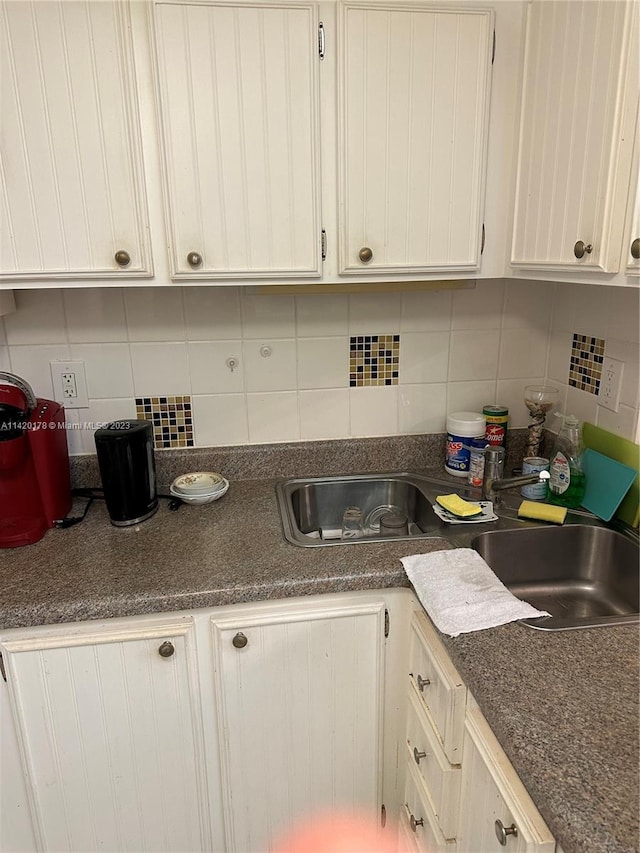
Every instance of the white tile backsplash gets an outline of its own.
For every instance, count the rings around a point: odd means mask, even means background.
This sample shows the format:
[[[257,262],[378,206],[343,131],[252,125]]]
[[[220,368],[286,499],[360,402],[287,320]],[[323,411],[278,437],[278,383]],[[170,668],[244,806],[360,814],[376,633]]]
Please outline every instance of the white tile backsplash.
[[[638,318],[640,289],[523,281],[478,281],[472,290],[397,293],[267,295],[239,287],[111,288],[17,291],[17,311],[0,319],[0,367],[25,378],[40,396],[53,397],[49,361],[76,357],[85,361],[90,400],[89,409],[72,411],[75,423],[135,416],[134,397],[193,393],[196,445],[214,445],[443,431],[447,411],[476,410],[495,401],[509,406],[512,427],[526,426],[527,414],[522,400],[525,383],[549,382],[561,388],[560,408],[634,440],[638,431]],[[567,387],[572,334],[576,332],[605,337],[606,353],[625,362],[622,401],[618,414],[597,406],[597,396]],[[349,388],[349,335],[400,334],[399,386]],[[77,429],[72,437],[73,452],[93,452],[92,437]],[[225,363],[228,356],[238,357],[238,367],[231,373]],[[271,357],[262,357],[260,347],[271,346]]]
[[[223,340],[224,341],[188,342],[188,347],[191,390],[193,394],[218,394],[240,392],[244,392],[244,367],[242,345],[242,340]],[[227,364],[228,359],[235,359],[236,365],[232,371]]]
[[[342,438],[350,434],[350,396],[349,389],[316,390],[300,391],[298,396],[300,424],[300,438],[304,440],[312,440]]]
[[[93,288],[87,289],[76,288],[62,291],[69,342],[77,343],[128,342],[128,334],[124,303],[124,291],[120,288],[109,289],[103,288]]]
[[[190,381],[188,352],[186,343],[131,343],[131,350],[134,390],[135,396],[177,395],[189,394],[191,390]]]
[[[346,388],[348,384],[349,360],[349,338],[345,337],[317,338],[299,338],[297,345],[298,375],[298,388],[307,390],[329,388]]]

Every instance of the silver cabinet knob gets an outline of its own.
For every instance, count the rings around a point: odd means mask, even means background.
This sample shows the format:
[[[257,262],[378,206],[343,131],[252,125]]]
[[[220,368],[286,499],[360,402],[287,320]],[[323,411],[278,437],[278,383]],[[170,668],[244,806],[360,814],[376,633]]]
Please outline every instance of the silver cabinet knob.
[[[232,639],[232,643],[234,647],[240,649],[246,647],[248,643],[248,638],[242,632],[238,632]]]
[[[117,264],[121,267],[125,267],[130,264],[131,260],[129,253],[123,250],[120,250],[115,253],[114,258]]]
[[[199,253],[195,252],[189,252],[187,256],[187,261],[191,267],[195,268],[200,266],[202,263],[202,257]]]
[[[175,652],[175,648],[171,642],[165,641],[159,646],[158,652],[161,657],[167,658],[172,656]]]
[[[631,242],[630,252],[631,256],[636,260],[640,259],[640,238],[636,238]]]
[[[410,816],[410,825],[411,829],[415,834],[418,826],[424,826],[424,818],[416,819],[412,813]]]
[[[373,252],[371,248],[367,247],[364,247],[359,250],[358,256],[361,262],[368,263],[372,260],[373,256]]]
[[[417,684],[420,691],[420,692],[424,692],[424,688],[430,685],[430,679],[427,678],[425,679],[422,678],[420,674],[417,677]]]
[[[419,751],[417,747],[414,747],[413,753],[416,764],[419,764],[421,759],[426,757],[427,753],[424,751]]]
[[[583,258],[585,254],[591,254],[593,248],[593,244],[586,244],[582,241],[577,241],[574,246],[574,254],[577,259]]]
[[[499,842],[502,846],[506,846],[508,838],[508,836],[518,837],[518,832],[515,823],[508,827],[504,826],[500,819],[495,820],[495,833]]]

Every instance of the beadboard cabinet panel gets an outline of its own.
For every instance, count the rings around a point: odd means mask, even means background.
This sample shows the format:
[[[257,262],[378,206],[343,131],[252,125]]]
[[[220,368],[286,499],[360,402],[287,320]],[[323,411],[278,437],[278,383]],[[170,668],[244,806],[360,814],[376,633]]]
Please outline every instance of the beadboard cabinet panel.
[[[364,3],[355,1],[339,4],[339,99],[340,153],[339,205],[340,271],[344,273],[409,272],[479,269],[480,262],[493,25],[493,14],[490,10],[414,4]]]
[[[8,641],[3,648],[19,732],[39,849],[62,851],[113,850],[149,850],[178,851],[211,849],[207,826],[198,733],[197,696],[194,686],[194,650],[191,619],[164,621],[154,629],[101,631],[96,633],[71,631],[68,627],[40,631],[30,639]],[[171,642],[174,652],[166,658],[157,653],[162,642]]]
[[[637,37],[637,10],[632,2],[583,2],[579,0],[548,2],[533,1],[528,8],[514,222],[511,262],[514,267],[550,270],[588,270],[615,273],[620,269],[621,248],[632,159],[633,125],[638,108]]]
[[[6,279],[138,276],[151,274],[133,62],[128,4],[84,1],[32,0],[7,0],[0,7],[0,275]],[[116,252],[127,252],[129,263],[117,263]]]
[[[283,3],[211,3],[190,5],[159,2],[154,6],[156,63],[171,266],[174,278],[320,275],[321,267],[321,240],[319,179],[319,109],[317,33],[318,18],[316,4]]]
[[[248,608],[245,616],[235,614],[231,620],[212,619],[223,784],[228,852],[246,853],[268,850],[294,830],[326,810],[353,813],[366,812],[376,820],[380,808],[384,650],[384,602],[322,608],[305,606],[254,616]]]

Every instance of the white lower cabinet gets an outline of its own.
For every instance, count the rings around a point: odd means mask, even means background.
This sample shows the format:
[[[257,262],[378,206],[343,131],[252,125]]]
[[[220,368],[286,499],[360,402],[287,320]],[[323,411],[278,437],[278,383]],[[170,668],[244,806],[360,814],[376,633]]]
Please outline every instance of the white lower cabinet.
[[[197,851],[210,849],[199,719],[193,620],[186,616],[130,623],[67,625],[12,632],[1,643],[38,849],[50,851],[143,850]],[[11,839],[3,838],[3,848],[11,849]]]
[[[384,629],[385,600],[338,606],[319,603],[298,607],[250,606],[228,618],[212,618],[215,668],[227,850],[242,853],[283,848],[283,840],[304,829],[320,814],[340,812],[377,821],[380,808],[382,736]]]
[[[503,828],[507,851],[553,853],[555,841],[456,671],[438,635],[409,589],[333,594],[146,616],[8,630],[0,632],[0,646],[7,682],[0,681],[1,766],[0,833],[3,851],[213,851],[221,853],[257,853],[282,849],[286,839],[326,813],[356,816],[395,835],[401,851],[488,853],[502,849],[495,830]]]

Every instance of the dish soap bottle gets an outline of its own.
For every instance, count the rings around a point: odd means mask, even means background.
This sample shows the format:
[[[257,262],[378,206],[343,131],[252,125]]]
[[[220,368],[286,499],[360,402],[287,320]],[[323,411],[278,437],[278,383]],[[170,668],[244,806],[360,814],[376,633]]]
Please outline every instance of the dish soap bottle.
[[[582,455],[583,449],[578,419],[574,415],[564,416],[564,423],[557,437],[550,463],[550,478],[548,482],[548,494],[547,499],[549,503],[570,508],[576,508],[581,505],[585,491],[585,476],[583,468]]]

